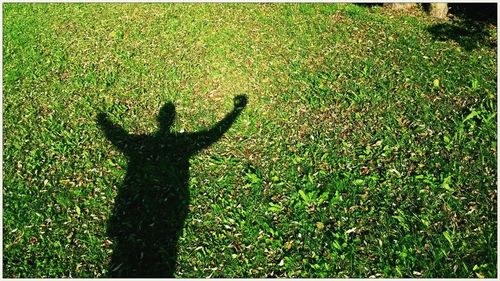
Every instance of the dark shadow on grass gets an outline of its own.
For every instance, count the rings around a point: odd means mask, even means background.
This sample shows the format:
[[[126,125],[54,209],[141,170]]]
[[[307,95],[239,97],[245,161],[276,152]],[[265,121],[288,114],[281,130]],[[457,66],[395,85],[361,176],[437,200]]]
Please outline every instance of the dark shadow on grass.
[[[119,188],[112,216],[108,225],[108,232],[115,242],[109,270],[109,277],[174,277],[177,252],[177,241],[181,233],[188,210],[189,200],[189,158],[201,150],[218,141],[231,126],[248,102],[246,96],[237,96],[234,100],[234,109],[210,129],[193,133],[172,133],[170,129],[175,118],[175,106],[171,103],[166,103],[161,109],[158,117],[159,129],[154,135],[130,135],[122,128],[112,123],[103,112],[98,115],[97,122],[113,145],[127,156],[128,166],[124,184]]]
[[[435,24],[427,29],[435,39],[441,41],[445,41],[452,40],[458,43],[463,49],[470,51],[481,47],[496,48],[496,38],[491,38],[489,30],[497,27],[497,8],[496,3],[481,3],[477,4],[463,3],[461,4],[450,4],[450,11],[454,16],[454,20],[447,22]]]
[[[487,23],[496,25],[497,21],[497,3],[449,3],[449,10],[454,16],[471,21]]]
[[[485,24],[468,21],[465,22],[439,23],[428,28],[428,30],[434,38],[439,41],[445,41],[452,40],[458,43],[463,49],[470,51],[482,47],[494,48],[496,46],[496,42],[490,36],[486,25]]]

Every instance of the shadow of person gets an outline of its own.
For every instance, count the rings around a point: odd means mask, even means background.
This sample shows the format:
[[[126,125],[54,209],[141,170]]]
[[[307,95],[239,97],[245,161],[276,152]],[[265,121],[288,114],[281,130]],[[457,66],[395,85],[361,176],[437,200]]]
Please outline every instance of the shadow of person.
[[[192,133],[176,133],[169,131],[175,119],[175,106],[171,103],[167,103],[162,107],[158,116],[159,129],[154,135],[130,135],[122,128],[112,123],[103,112],[98,114],[97,121],[112,144],[126,155],[128,160],[128,167],[123,185],[119,188],[113,212],[108,225],[108,234],[115,242],[109,270],[110,277],[172,277],[175,269],[177,250],[177,241],[181,233],[188,210],[189,198],[188,180],[189,176],[189,158],[201,150],[216,142],[228,130],[247,104],[247,96],[241,95],[234,98],[234,109],[210,129]]]

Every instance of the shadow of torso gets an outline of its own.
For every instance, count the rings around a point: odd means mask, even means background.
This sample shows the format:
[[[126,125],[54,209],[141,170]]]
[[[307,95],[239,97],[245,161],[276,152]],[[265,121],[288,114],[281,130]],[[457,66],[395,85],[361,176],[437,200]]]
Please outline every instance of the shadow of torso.
[[[112,258],[111,276],[122,277],[172,277],[177,254],[176,245],[187,214],[189,201],[188,181],[189,177],[189,158],[191,154],[185,137],[172,135],[166,137],[138,135],[130,137],[124,152],[128,159],[128,168],[123,185],[119,190],[115,203],[115,207],[109,226],[109,233],[114,239],[116,243]]]

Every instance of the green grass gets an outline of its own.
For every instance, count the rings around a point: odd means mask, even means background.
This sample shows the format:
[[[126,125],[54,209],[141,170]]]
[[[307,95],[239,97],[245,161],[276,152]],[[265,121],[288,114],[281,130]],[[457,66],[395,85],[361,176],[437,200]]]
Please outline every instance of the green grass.
[[[231,110],[233,97],[244,92],[249,96],[248,106],[220,141],[190,159],[189,212],[179,241],[175,277],[497,277],[497,250],[497,85],[496,26],[486,26],[482,40],[457,40],[456,35],[433,34],[451,29],[419,12],[405,14],[351,5],[311,4],[3,4],[3,277],[108,277],[110,259],[115,243],[106,231],[117,194],[127,170],[127,159],[108,141],[96,122],[97,113],[106,111],[110,119],[132,133],[152,134],[156,129],[156,117],[161,106],[169,100],[176,105],[177,115],[173,130],[190,132],[209,127]]]

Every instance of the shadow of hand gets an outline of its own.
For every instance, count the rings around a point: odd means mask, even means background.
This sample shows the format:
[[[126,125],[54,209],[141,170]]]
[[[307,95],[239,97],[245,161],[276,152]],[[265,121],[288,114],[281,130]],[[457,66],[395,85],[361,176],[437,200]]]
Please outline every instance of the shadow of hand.
[[[233,100],[234,102],[234,107],[237,109],[242,109],[247,105],[248,101],[248,99],[246,95],[242,94],[242,95],[235,96]]]

